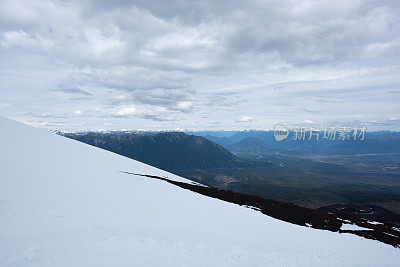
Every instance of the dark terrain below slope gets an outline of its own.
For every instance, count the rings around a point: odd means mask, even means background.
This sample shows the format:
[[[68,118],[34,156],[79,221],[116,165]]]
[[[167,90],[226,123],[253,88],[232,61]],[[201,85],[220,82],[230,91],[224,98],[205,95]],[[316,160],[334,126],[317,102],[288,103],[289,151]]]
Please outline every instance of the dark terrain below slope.
[[[193,183],[187,183],[175,181],[164,177],[121,171],[122,173],[136,175],[161,180],[182,188],[210,197],[258,210],[264,214],[280,220],[303,226],[335,232],[354,234],[369,239],[377,240],[395,247],[400,247],[400,226],[388,223],[376,223],[347,214],[331,214],[327,212],[300,207],[290,203],[284,203],[256,196],[234,192],[234,191],[216,188]],[[355,225],[366,229],[364,230],[342,230],[341,228],[344,223]]]
[[[382,207],[375,205],[363,205],[341,204],[336,204],[332,205],[324,206],[317,209],[320,210],[341,215],[350,215],[360,217],[371,220],[383,222],[400,222],[400,214],[397,214]]]

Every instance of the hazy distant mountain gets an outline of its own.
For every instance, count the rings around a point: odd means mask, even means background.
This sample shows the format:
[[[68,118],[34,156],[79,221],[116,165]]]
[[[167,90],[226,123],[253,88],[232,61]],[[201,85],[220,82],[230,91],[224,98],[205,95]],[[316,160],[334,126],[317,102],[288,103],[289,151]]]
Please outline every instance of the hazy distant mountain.
[[[368,133],[364,141],[354,142],[353,141],[339,142],[334,146],[332,148],[333,151],[343,153],[383,153],[400,152],[400,133],[396,132],[390,132],[382,131],[380,132]]]
[[[273,131],[266,131],[256,130],[252,131],[239,131],[234,133],[229,137],[222,137],[214,136],[211,131],[204,137],[217,143],[231,151],[232,151],[236,144],[248,138],[256,138],[262,142],[257,142],[259,147],[256,148],[257,144],[253,142],[252,145],[240,145],[240,154],[249,156],[253,155],[255,150],[262,151],[264,146],[268,146],[270,152],[279,152],[299,155],[324,154],[350,154],[373,153],[383,153],[400,152],[400,133],[398,132],[383,131],[375,132],[366,132],[364,141],[356,140],[358,141],[350,140],[344,141],[336,139],[337,140],[324,140],[321,135],[319,139],[305,140],[300,141],[296,140],[293,140],[292,136],[285,140],[280,142],[275,142]]]
[[[229,167],[236,167],[241,164],[241,160],[221,146],[199,136],[190,135],[180,132],[148,133],[91,133],[81,134],[63,134],[66,136],[73,139],[105,149],[130,158],[135,159],[140,161],[165,170],[182,169],[208,168]]]
[[[230,138],[226,137],[220,137],[209,135],[207,135],[203,137],[209,140],[226,148],[231,144],[232,144],[232,140]]]
[[[247,137],[245,139],[233,144],[229,145],[226,146],[227,149],[234,154],[240,157],[241,155],[252,156],[264,155],[264,154],[268,153],[268,150],[266,145],[259,139],[255,137]]]

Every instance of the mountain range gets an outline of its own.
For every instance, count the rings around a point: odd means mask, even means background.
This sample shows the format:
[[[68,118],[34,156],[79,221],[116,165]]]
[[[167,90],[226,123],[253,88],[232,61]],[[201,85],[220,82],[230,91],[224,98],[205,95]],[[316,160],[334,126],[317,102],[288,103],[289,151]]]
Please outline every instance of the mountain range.
[[[326,140],[321,137],[319,140],[314,139],[301,141],[293,140],[292,136],[283,141],[279,142],[275,141],[273,131],[268,131],[254,130],[252,131],[240,131],[232,132],[227,136],[221,136],[220,132],[213,132],[209,131],[205,132],[192,132],[192,134],[202,136],[224,147],[233,151],[236,145],[247,138],[252,138],[253,140],[247,149],[241,144],[241,154],[251,154],[254,152],[255,138],[259,144],[257,149],[264,152],[264,146],[268,148],[268,153],[274,152],[291,154],[295,155],[324,154],[342,154],[379,153],[400,153],[400,133],[388,131],[366,132],[364,140],[347,140],[343,141],[337,138],[334,140]]]
[[[221,146],[202,137],[198,136],[190,135],[180,132],[146,133],[97,133],[91,132],[82,134],[74,134],[70,133],[64,134],[64,136],[92,145],[96,146],[115,153],[167,170],[182,169],[205,168],[232,167],[238,167],[244,162]]]

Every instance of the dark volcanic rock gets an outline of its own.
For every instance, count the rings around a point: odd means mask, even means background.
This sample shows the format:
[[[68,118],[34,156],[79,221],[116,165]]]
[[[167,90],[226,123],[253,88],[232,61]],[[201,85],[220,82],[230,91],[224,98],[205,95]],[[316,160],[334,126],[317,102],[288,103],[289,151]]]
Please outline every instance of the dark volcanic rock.
[[[341,204],[336,204],[332,205],[324,206],[317,209],[327,212],[343,215],[350,215],[371,220],[382,222],[387,222],[400,223],[400,214],[397,214],[379,206],[375,205],[363,205]]]
[[[165,177],[153,176],[154,175],[139,174],[122,171],[123,173],[137,175],[162,180],[182,188],[207,196],[243,206],[246,206],[259,211],[271,217],[302,226],[306,226],[318,229],[342,233],[348,233],[357,235],[369,239],[377,240],[384,243],[389,244],[395,247],[400,247],[400,226],[388,223],[379,224],[371,223],[366,220],[350,215],[345,215],[331,214],[327,212],[300,207],[290,203],[285,203],[251,195],[239,193],[229,190],[206,186],[194,183],[187,183],[171,180]],[[342,223],[352,224],[367,229],[365,230],[341,230]]]

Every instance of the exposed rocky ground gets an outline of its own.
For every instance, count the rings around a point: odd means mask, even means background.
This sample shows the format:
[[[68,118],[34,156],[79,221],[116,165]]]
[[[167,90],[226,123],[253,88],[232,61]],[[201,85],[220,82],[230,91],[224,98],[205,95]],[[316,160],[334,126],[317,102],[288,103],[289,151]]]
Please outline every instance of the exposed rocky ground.
[[[164,177],[126,172],[122,173],[137,175],[150,178],[162,180],[182,188],[207,196],[254,209],[274,218],[295,224],[308,227],[342,233],[351,233],[369,239],[373,239],[396,247],[400,247],[400,226],[389,223],[382,223],[371,221],[355,216],[351,213],[345,213],[335,214],[319,210],[310,209],[297,206],[293,204],[280,202],[256,196],[234,192],[234,191],[201,185],[196,183],[187,183],[175,181]]]

